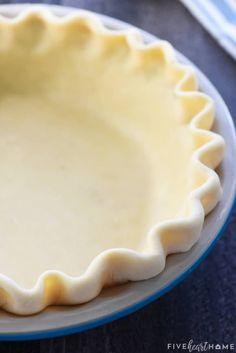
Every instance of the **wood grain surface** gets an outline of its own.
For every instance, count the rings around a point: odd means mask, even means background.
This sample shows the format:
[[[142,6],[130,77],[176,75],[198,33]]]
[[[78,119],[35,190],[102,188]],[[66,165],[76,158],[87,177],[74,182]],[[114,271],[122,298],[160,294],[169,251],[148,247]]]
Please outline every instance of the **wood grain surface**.
[[[179,352],[175,350],[167,350],[167,343],[187,342],[192,339],[197,343],[208,341],[210,343],[236,343],[236,213],[234,213],[231,222],[222,238],[208,257],[187,279],[168,294],[134,314],[114,322],[92,330],[70,336],[39,341],[7,343],[0,343],[0,353],[76,353],[80,352],[85,353],[146,353]],[[189,58],[210,78],[224,98],[231,112],[232,116],[236,118],[236,63],[217,44],[177,0],[68,0],[56,1],[52,0],[44,2],[84,8],[115,17],[133,24],[171,42],[175,47]],[[18,3],[22,1],[10,1],[6,3]]]

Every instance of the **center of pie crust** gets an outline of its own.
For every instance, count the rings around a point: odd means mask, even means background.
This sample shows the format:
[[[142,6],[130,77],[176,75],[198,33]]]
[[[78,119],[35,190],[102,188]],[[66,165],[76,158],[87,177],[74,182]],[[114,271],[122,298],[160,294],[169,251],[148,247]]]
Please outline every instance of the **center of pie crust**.
[[[0,206],[1,220],[0,224],[1,246],[0,268],[3,273],[25,285],[32,285],[37,277],[45,270],[50,269],[62,270],[72,275],[80,274],[94,257],[103,250],[114,247],[125,247],[136,248],[147,230],[148,202],[150,191],[150,178],[147,172],[149,168],[147,158],[135,143],[105,123],[97,123],[84,112],[66,112],[60,107],[52,106],[39,99],[30,99],[26,102],[13,96],[1,104],[0,111],[1,116],[0,129],[0,157],[1,163],[0,182],[1,186],[0,197]]]

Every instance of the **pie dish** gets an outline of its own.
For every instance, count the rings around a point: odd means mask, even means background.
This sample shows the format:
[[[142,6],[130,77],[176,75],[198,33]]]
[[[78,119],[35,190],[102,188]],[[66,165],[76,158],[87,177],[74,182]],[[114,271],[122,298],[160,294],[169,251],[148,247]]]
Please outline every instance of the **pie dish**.
[[[14,19],[0,18],[0,67],[1,85],[0,122],[1,166],[0,181],[2,186],[1,219],[0,304],[5,310],[22,315],[37,313],[50,304],[78,304],[93,299],[105,285],[148,279],[163,271],[167,254],[189,250],[199,238],[205,215],[213,209],[221,197],[220,181],[214,170],[223,158],[224,139],[210,130],[214,120],[214,104],[210,98],[197,90],[196,76],[193,69],[176,61],[172,47],[164,41],[149,45],[143,44],[138,32],[133,30],[121,31],[110,31],[94,16],[86,12],[59,18],[44,10],[26,10]]]

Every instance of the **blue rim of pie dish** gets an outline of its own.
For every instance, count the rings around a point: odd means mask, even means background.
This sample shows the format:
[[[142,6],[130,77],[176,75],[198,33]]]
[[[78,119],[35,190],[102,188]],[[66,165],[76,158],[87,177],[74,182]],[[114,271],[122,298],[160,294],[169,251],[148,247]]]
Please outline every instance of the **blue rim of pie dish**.
[[[212,242],[208,247],[196,261],[192,263],[192,265],[162,288],[156,292],[139,301],[125,308],[104,316],[98,319],[95,319],[83,324],[77,324],[65,327],[52,329],[40,330],[32,332],[10,333],[0,333],[0,341],[26,341],[51,338],[69,335],[89,330],[103,325],[119,319],[133,313],[156,300],[171,290],[179,284],[198,267],[212,250],[225,231],[230,222],[231,217],[236,209],[236,190],[234,190],[234,197],[226,218],[224,223],[220,229]],[[231,125],[234,130],[234,134],[236,132],[235,125],[230,113],[223,99],[216,88],[206,76],[191,62],[183,55],[176,50],[177,53],[180,58],[184,57],[184,60],[197,69],[197,73],[201,75],[205,79],[207,79],[208,83],[214,90],[229,115],[231,121]],[[118,20],[108,16],[102,15],[98,13],[100,17],[108,20],[112,20],[117,23],[127,25],[125,21]],[[13,4],[1,5],[0,8],[19,6],[23,8],[26,5],[31,5],[33,4]],[[33,6],[38,5],[41,7],[46,7],[59,8],[62,6],[52,5],[52,6],[45,4],[34,4]],[[143,34],[149,35],[149,38],[157,39],[157,37],[143,30],[139,29]],[[66,7],[67,9],[80,10],[79,8]]]

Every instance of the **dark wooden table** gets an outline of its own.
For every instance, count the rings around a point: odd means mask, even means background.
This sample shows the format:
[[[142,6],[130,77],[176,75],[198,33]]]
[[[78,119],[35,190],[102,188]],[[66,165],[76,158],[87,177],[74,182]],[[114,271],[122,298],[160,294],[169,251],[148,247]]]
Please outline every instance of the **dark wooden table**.
[[[77,352],[90,353],[127,353],[137,352],[156,353],[167,352],[167,343],[187,342],[192,339],[196,343],[207,341],[211,343],[234,343],[236,348],[236,211],[227,230],[210,255],[186,280],[168,294],[134,314],[104,326],[82,333],[60,338],[38,341],[11,343],[0,343],[0,353],[10,352],[15,353],[73,353]],[[180,51],[196,63],[215,85],[227,103],[232,115],[236,120],[236,64],[218,45],[177,0],[64,0],[60,1],[54,0],[50,3],[85,8],[115,17],[133,24],[169,41]],[[20,1],[8,1],[19,3]]]

